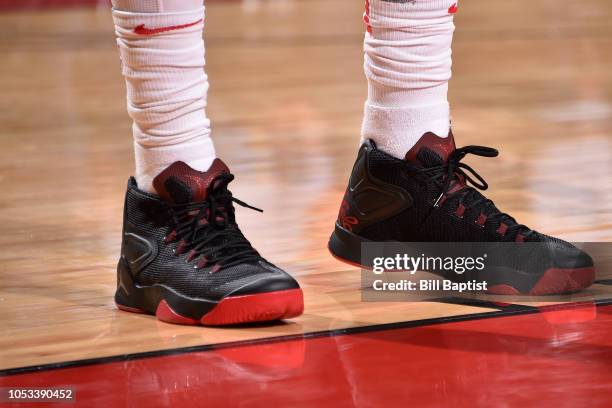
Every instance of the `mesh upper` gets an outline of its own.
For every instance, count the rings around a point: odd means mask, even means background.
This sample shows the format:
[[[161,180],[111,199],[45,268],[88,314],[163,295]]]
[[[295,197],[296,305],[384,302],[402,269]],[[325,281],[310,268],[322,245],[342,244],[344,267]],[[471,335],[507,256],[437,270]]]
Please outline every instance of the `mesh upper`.
[[[434,241],[439,242],[480,241],[484,242],[515,241],[517,232],[509,233],[503,236],[496,232],[501,222],[497,220],[489,220],[484,228],[477,226],[475,222],[480,214],[482,206],[478,205],[465,211],[462,219],[455,215],[460,197],[452,196],[442,203],[440,208],[434,208],[433,204],[441,192],[441,187],[424,176],[416,173],[417,167],[410,163],[391,156],[375,148],[369,151],[368,169],[373,176],[385,182],[401,186],[411,194],[414,201],[413,206],[394,216],[365,228],[360,234],[369,240],[382,241],[391,239],[399,241],[425,242]],[[569,247],[574,247],[565,241],[535,232],[525,240],[531,242],[548,242],[554,245]],[[430,165],[435,165],[441,162],[439,156],[422,148],[418,158]],[[470,202],[484,196],[476,190],[471,200],[465,200],[464,205],[469,206]],[[497,210],[496,206],[490,206],[484,210],[488,215]]]
[[[432,180],[430,176],[417,171],[423,168],[417,164],[395,158],[375,148],[370,148],[368,152],[367,165],[370,175],[381,181],[401,187],[412,196],[412,205],[396,215],[367,224],[356,233],[367,240],[381,242],[389,241],[408,242],[515,242],[519,230],[508,231],[503,235],[497,232],[502,221],[497,218],[488,218],[483,228],[475,223],[482,211],[488,214],[498,211],[494,205],[483,206],[478,204],[468,210],[469,203],[484,197],[478,191],[472,188],[471,197],[462,197],[466,209],[461,218],[455,214],[462,196],[449,194],[447,199],[437,209],[433,205],[441,194],[443,186]],[[531,277],[522,281],[526,285],[535,283],[529,280],[538,278],[538,273],[548,268],[562,264],[566,267],[588,266],[593,264],[588,255],[567,242],[534,231],[526,237],[525,242],[537,242],[543,245],[506,246],[497,251],[495,246],[485,247],[491,251],[488,261],[492,265],[499,265],[513,267],[517,270],[528,271]],[[435,154],[424,153],[419,159],[423,163],[428,163],[429,167],[440,164],[440,157]],[[496,284],[496,279],[502,279],[503,274],[487,278],[490,285]],[[505,218],[504,223],[511,224],[511,220]]]
[[[159,250],[157,257],[135,277],[137,282],[141,285],[161,284],[171,288],[183,295],[193,298],[202,298],[212,300],[217,300],[246,285],[264,278],[287,275],[286,273],[263,259],[258,262],[245,263],[223,268],[211,274],[212,265],[198,270],[194,268],[198,258],[189,263],[185,262],[186,254],[176,256],[172,251],[177,248],[178,242],[164,244],[164,238],[171,230],[166,208],[163,202],[156,197],[140,191],[133,186],[128,189],[126,200],[126,221],[134,228],[154,238]]]

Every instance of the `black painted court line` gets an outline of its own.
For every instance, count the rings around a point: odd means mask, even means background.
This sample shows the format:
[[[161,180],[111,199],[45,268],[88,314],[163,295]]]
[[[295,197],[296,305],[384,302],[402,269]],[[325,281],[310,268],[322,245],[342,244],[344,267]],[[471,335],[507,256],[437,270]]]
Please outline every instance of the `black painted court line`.
[[[595,284],[612,285],[612,279],[601,279],[603,280],[598,280],[594,281],[594,285]]]
[[[537,313],[543,311],[571,309],[582,304],[591,304],[598,307],[612,305],[612,298],[593,301],[558,304],[538,308],[528,306],[512,305],[504,306],[496,305],[497,311],[418,320],[398,322],[341,329],[329,330],[292,335],[278,336],[266,338],[187,347],[126,354],[38,365],[0,370],[0,377],[14,375],[67,368],[110,363],[115,362],[196,352],[208,351],[266,343],[271,343],[302,339],[307,339],[364,333],[405,328],[417,327],[464,321]]]
[[[445,298],[440,298],[429,300],[434,302],[466,306],[499,309],[506,311],[523,312],[523,311],[528,312],[534,309],[541,310],[541,308],[506,302],[496,302],[489,300],[484,300],[472,298],[452,297],[447,297]],[[573,302],[564,304],[573,304],[580,303],[582,302]]]

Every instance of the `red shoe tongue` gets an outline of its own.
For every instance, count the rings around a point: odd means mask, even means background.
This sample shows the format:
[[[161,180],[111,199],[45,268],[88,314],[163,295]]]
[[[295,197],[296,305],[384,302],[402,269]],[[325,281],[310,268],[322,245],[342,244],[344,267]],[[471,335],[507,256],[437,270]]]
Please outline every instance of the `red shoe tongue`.
[[[448,159],[449,155],[456,149],[452,131],[449,131],[448,137],[440,137],[431,132],[425,133],[413,147],[406,153],[405,160],[412,163],[426,167],[431,167],[445,163]]]
[[[154,178],[153,185],[159,196],[165,201],[177,204],[183,204],[193,202],[202,201],[206,199],[208,189],[213,180],[221,174],[230,172],[228,167],[221,160],[217,158],[206,172],[201,172],[193,169],[183,162],[179,161],[173,163]]]

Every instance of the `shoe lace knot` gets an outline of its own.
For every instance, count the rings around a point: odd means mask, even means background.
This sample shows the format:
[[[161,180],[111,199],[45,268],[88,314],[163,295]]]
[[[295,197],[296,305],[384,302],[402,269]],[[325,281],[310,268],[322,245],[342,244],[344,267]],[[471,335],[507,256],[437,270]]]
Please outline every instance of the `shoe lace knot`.
[[[207,190],[206,198],[200,201],[169,205],[168,210],[172,223],[173,229],[166,237],[166,242],[180,241],[175,250],[176,255],[188,252],[186,261],[191,262],[198,258],[198,262],[193,267],[197,269],[213,265],[212,272],[237,264],[248,262],[259,261],[261,257],[244,236],[235,222],[235,211],[233,203],[260,212],[264,211],[233,197],[227,186],[234,178],[233,174],[223,173],[213,179]]]
[[[467,181],[473,186],[480,190],[484,190],[488,189],[488,185],[484,178],[477,173],[472,167],[460,161],[469,154],[484,157],[495,157],[499,154],[497,150],[489,147],[474,145],[469,145],[455,150],[451,153],[446,163],[426,170],[433,170],[434,174],[444,177],[444,182],[441,194],[437,201],[443,196],[448,193],[453,180]],[[471,174],[474,178],[470,177]]]

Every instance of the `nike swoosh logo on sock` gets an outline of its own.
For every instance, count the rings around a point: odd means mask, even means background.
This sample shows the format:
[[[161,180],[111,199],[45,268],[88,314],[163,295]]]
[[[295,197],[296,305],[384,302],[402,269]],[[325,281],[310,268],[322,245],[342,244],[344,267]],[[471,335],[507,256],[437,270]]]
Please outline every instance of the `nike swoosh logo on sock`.
[[[157,28],[146,28],[144,23],[135,27],[133,31],[137,34],[142,35],[153,35],[165,32],[183,29],[199,24],[203,20],[201,19],[194,22],[180,25],[163,27]]]

